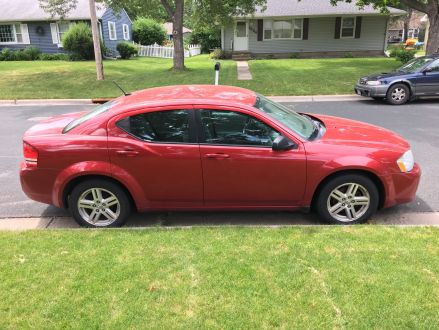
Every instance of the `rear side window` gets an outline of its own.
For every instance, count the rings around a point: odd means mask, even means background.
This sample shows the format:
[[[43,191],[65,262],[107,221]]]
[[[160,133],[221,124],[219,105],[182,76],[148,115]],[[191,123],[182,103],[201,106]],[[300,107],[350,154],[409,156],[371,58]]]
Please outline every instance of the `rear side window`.
[[[144,113],[128,117],[117,122],[117,126],[126,132],[141,140],[152,142],[172,142],[179,143],[190,142],[189,127],[189,113],[185,110],[167,110],[169,111],[164,111]]]
[[[113,101],[111,101],[101,105],[80,117],[76,119],[71,122],[63,129],[63,133],[67,133],[68,132],[74,128],[91,119],[98,116],[103,113],[107,112],[112,106],[113,105]]]

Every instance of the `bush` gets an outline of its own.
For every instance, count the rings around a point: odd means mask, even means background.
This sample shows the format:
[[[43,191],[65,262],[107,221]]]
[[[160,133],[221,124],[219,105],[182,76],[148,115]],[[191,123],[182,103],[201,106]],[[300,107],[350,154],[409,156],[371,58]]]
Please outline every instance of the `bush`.
[[[93,39],[91,29],[87,24],[83,23],[77,23],[70,28],[65,34],[62,44],[64,49],[72,53],[72,60],[90,60],[94,59],[94,54]]]
[[[406,63],[413,59],[417,51],[414,49],[396,48],[396,47],[390,50],[390,57],[395,57],[396,59],[397,60],[403,63]]]
[[[127,42],[119,42],[116,48],[120,55],[122,59],[128,59],[132,57],[133,55],[137,55],[138,51],[136,47],[134,45]]]
[[[222,50],[218,48],[212,51],[209,56],[212,59],[225,59],[226,57],[225,52]]]
[[[67,54],[62,53],[48,54],[42,53],[44,54],[40,54],[39,59],[39,60],[48,61],[55,61],[59,60],[66,61],[70,60],[70,56]]]
[[[201,53],[209,53],[213,49],[221,47],[221,35],[220,30],[216,28],[210,29],[204,28],[206,29],[202,29],[194,30],[189,37],[189,44],[197,44],[201,45]]]
[[[0,61],[10,61],[14,60],[14,52],[8,48],[4,48],[0,53]]]
[[[343,57],[346,58],[354,58],[354,55],[350,52],[348,52],[344,54]]]
[[[37,47],[33,46],[29,46],[24,49],[24,53],[26,53],[29,58],[34,61],[35,60],[39,59],[39,57],[41,54],[41,50]]]
[[[159,23],[152,19],[142,17],[135,20],[132,27],[133,33],[133,39],[134,41],[143,45],[151,45],[155,43],[162,45],[165,40],[167,36],[165,31],[163,25]]]

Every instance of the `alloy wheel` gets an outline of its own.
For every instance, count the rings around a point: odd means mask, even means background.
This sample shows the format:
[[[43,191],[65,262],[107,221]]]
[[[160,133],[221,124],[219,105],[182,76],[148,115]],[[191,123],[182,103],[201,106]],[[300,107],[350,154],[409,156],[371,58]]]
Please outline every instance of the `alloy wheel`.
[[[399,87],[397,87],[392,91],[391,96],[393,100],[399,102],[405,99],[406,97],[406,92],[403,88]]]
[[[108,226],[115,222],[119,218],[121,206],[118,198],[111,192],[105,189],[99,188],[90,188],[82,193],[77,202],[77,207],[80,215],[86,222],[95,226]]]
[[[355,221],[362,217],[367,211],[370,205],[370,196],[368,190],[363,186],[357,183],[346,183],[341,185],[340,185],[331,191],[327,200],[327,208],[330,215],[335,219],[342,222],[350,222]]]

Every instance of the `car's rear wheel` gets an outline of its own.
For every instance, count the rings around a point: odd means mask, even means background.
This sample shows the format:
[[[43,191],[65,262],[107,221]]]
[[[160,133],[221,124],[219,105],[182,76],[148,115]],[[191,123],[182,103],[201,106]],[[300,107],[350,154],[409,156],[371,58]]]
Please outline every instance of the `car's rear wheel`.
[[[79,184],[73,189],[69,199],[69,208],[73,217],[81,226],[90,227],[118,227],[124,224],[131,212],[131,206],[130,201],[126,193],[118,184],[104,180],[92,180],[86,181]]]
[[[401,105],[409,101],[410,99],[410,90],[407,85],[403,84],[395,84],[390,87],[387,92],[386,99],[388,103],[395,105]]]
[[[356,224],[365,222],[375,213],[378,208],[379,200],[379,193],[377,188],[373,181],[364,175],[356,174],[346,174],[334,178],[327,182],[322,188],[316,200],[316,210],[321,219],[334,224]]]

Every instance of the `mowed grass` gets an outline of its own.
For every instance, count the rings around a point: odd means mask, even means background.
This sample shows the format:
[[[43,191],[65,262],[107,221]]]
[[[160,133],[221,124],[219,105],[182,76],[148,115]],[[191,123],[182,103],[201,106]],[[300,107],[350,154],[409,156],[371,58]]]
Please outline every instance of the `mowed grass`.
[[[330,227],[323,226],[286,228],[199,227],[183,230],[154,228],[147,230],[75,230],[12,232],[0,232],[0,329],[46,328],[109,329],[259,329],[263,328],[352,329],[423,329],[439,327],[439,228],[405,228],[376,226]]]
[[[111,81],[116,80],[124,89],[132,91],[152,87],[181,84],[212,84],[214,79],[214,61],[209,59],[206,54],[186,59],[186,71],[178,73],[172,71],[172,60],[155,58],[138,58],[130,60],[104,61],[106,81],[96,81],[95,62],[34,61],[36,62],[0,62],[0,99],[83,98],[116,97],[121,93]],[[250,67],[254,79],[250,81],[237,81],[236,62],[229,60],[221,61],[220,84],[233,85],[248,88],[267,95],[306,95],[329,94],[352,94],[354,84],[361,76],[373,73],[390,71],[399,65],[394,59],[382,58],[362,58],[346,59],[296,59],[274,60],[250,60]]]

